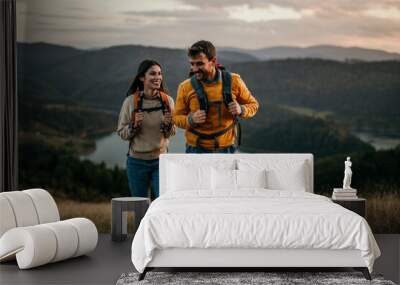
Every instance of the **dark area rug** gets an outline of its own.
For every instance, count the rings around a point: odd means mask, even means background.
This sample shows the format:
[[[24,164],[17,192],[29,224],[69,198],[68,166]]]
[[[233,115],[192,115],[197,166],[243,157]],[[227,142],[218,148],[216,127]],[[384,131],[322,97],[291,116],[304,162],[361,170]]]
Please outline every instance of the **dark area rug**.
[[[130,273],[122,274],[116,284],[118,285],[149,284],[155,284],[159,285],[168,284],[174,285],[193,284],[211,284],[215,285],[250,284],[280,284],[284,285],[299,284],[320,284],[335,285],[358,284],[364,284],[395,285],[393,281],[386,280],[380,275],[372,275],[373,281],[366,280],[361,272],[148,272],[144,280],[138,281],[139,273]]]

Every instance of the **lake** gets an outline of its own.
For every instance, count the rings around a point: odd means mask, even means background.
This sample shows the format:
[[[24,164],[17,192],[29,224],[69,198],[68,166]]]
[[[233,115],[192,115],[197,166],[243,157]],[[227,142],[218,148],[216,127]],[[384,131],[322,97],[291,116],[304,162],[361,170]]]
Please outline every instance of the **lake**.
[[[109,135],[96,140],[96,147],[95,151],[90,154],[81,156],[81,160],[87,159],[97,163],[104,161],[108,167],[113,167],[116,165],[122,168],[126,168],[126,155],[128,151],[128,142],[121,139],[115,131]],[[174,135],[170,141],[169,148],[169,153],[185,153],[185,145],[184,130],[177,128],[177,132],[175,136]]]
[[[97,163],[104,161],[108,167],[113,167],[116,165],[122,168],[126,168],[126,154],[128,150],[128,142],[124,141],[114,132],[113,133],[105,137],[96,140],[96,150],[88,155],[81,156],[81,159],[88,159]],[[354,132],[353,134],[362,140],[369,143],[378,150],[382,150],[394,148],[400,143],[400,139],[379,136],[366,132]],[[184,130],[177,127],[177,134],[171,139],[169,147],[169,153],[185,153],[185,145]]]
[[[372,133],[368,132],[353,132],[353,135],[357,136],[361,140],[370,144],[377,150],[386,150],[394,148],[398,145],[400,144],[400,138],[395,138],[376,135]]]

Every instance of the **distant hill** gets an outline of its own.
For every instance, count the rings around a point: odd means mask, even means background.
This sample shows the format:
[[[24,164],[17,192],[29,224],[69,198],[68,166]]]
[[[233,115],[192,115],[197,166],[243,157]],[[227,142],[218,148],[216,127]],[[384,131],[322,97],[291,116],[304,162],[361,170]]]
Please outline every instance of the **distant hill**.
[[[18,59],[17,63],[19,76],[26,75],[31,75],[44,70],[52,68],[56,65],[60,65],[76,56],[83,55],[86,51],[77,49],[72,47],[63,46],[39,42],[40,43],[18,43],[17,48],[17,53]]]
[[[137,70],[139,64],[143,59],[150,58],[154,59],[160,62],[163,67],[167,83],[167,86],[175,86],[171,91],[175,92],[179,80],[185,78],[187,72],[188,66],[186,57],[182,50],[150,47],[138,46],[119,46],[91,51],[85,51],[79,54],[75,54],[66,61],[59,61],[63,58],[54,54],[63,53],[59,46],[49,45],[41,45],[40,49],[36,44],[19,44],[21,51],[20,56],[24,58],[33,56],[34,50],[43,49],[48,54],[52,55],[49,60],[53,64],[35,64],[31,61],[24,61],[35,66],[23,67],[24,75],[23,80],[28,80],[36,82],[36,85],[48,86],[46,90],[55,89],[58,95],[87,104],[100,107],[119,108],[125,96],[127,90]],[[19,82],[22,93],[25,85],[23,81]],[[57,94],[46,94],[52,96]],[[33,70],[35,72],[27,72]]]
[[[61,97],[48,97],[48,96],[27,91],[27,94],[18,97],[18,136],[19,143],[25,143],[29,145],[34,140],[58,149],[62,149],[70,151],[76,154],[80,154],[91,151],[95,148],[95,138],[103,135],[108,134],[116,129],[117,114],[90,108],[71,100]],[[39,89],[37,85],[27,85],[24,90],[35,90]]]
[[[358,129],[372,129],[388,133],[400,134],[400,114],[397,107],[400,103],[400,61],[359,62],[355,61],[344,62],[319,59],[294,59],[257,61],[253,55],[248,55],[242,51],[226,51],[219,53],[219,62],[227,66],[229,70],[241,74],[249,88],[260,101],[262,108],[268,108],[269,103],[299,107],[305,107],[320,111],[330,111],[336,120],[340,120]],[[19,71],[18,90],[21,97],[29,95],[66,98],[82,104],[103,108],[118,110],[140,62],[146,58],[153,58],[160,62],[164,69],[164,76],[171,95],[175,97],[178,84],[187,77],[189,67],[185,50],[133,45],[118,46],[95,50],[83,51],[68,47],[40,43],[36,44],[18,44],[19,54],[18,62],[20,66]]]
[[[400,60],[400,53],[393,53],[380,50],[355,47],[342,47],[330,45],[315,45],[317,46],[303,47],[305,48],[300,47],[280,46],[273,47],[254,50],[231,48],[221,48],[225,51],[234,51],[244,53],[246,53],[255,57],[259,60],[284,59],[291,58],[312,58],[327,59],[341,61],[352,60],[371,61]]]
[[[219,51],[218,54],[218,61],[224,64],[232,63],[236,63],[254,61],[258,61],[258,57],[246,53],[234,51]]]
[[[270,104],[264,108],[261,108],[254,118],[249,120],[243,120],[241,123],[243,132],[242,137],[243,138],[241,151],[253,153],[313,153],[317,159],[328,156],[342,153],[343,155],[354,152],[371,151],[375,150],[370,145],[361,141],[350,133],[348,129],[340,127],[332,121],[300,115]]]
[[[263,108],[267,108],[271,104],[305,107],[320,111],[330,111],[333,120],[342,121],[352,128],[365,129],[374,129],[385,133],[400,134],[400,114],[399,110],[400,102],[400,61],[366,62],[349,63],[316,59],[288,59],[282,60],[265,61],[234,64],[229,68],[242,76],[250,89],[258,98]]]
[[[95,106],[104,107],[118,108],[120,105],[141,61],[147,58],[156,59],[163,67],[167,85],[172,96],[175,96],[178,84],[187,77],[189,66],[186,54],[183,50],[175,49],[128,45],[124,46],[118,46],[96,50],[86,51],[44,43],[31,44],[19,43],[18,48],[19,77],[20,75],[19,86],[23,94],[26,81],[33,81],[35,85],[43,87],[43,92],[51,96],[62,96]],[[255,60],[253,56],[236,52],[221,52],[220,63],[227,64]],[[41,93],[38,89],[35,93]],[[53,90],[52,94],[47,93]]]

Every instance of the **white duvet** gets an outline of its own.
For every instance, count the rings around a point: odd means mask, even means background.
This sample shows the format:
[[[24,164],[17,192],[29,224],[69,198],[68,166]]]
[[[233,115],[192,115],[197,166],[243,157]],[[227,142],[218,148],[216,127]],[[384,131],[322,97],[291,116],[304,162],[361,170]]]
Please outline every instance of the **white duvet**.
[[[165,194],[154,201],[141,222],[132,244],[132,261],[136,269],[141,273],[151,260],[155,249],[176,248],[261,248],[342,249],[359,249],[371,273],[374,261],[380,255],[380,251],[373,236],[370,228],[364,218],[332,202],[326,197],[305,192],[252,189],[242,190],[232,192],[219,192],[218,197],[202,192],[195,191],[173,192]]]

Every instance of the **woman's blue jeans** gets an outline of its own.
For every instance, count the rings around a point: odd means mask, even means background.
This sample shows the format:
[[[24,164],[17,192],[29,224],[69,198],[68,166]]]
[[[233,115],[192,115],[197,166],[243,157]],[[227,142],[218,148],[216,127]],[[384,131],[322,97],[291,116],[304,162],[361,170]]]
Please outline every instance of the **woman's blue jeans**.
[[[130,192],[132,197],[148,197],[148,189],[151,182],[151,199],[156,199],[159,195],[159,159],[149,160],[145,160],[134,158],[128,155],[127,162],[127,174]]]

